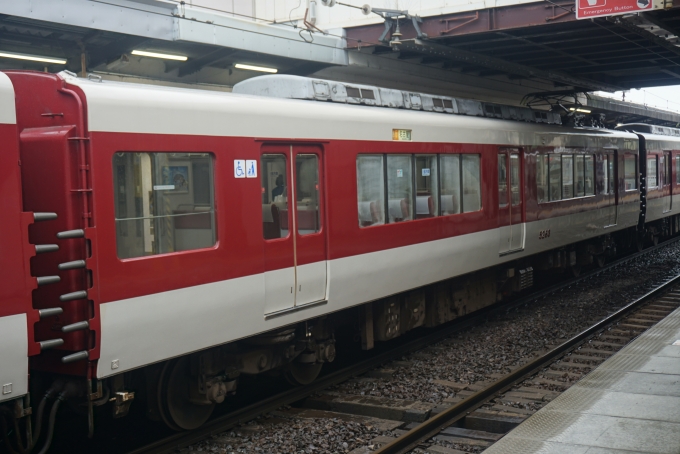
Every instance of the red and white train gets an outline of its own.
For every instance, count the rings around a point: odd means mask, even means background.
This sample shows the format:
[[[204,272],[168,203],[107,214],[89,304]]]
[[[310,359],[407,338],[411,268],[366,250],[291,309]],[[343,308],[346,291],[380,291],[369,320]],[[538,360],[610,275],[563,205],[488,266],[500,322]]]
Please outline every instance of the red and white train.
[[[442,97],[287,76],[265,76],[244,82],[229,93],[119,83],[34,72],[0,72],[0,202],[2,209],[0,311],[0,418],[30,420],[29,377],[44,384],[33,397],[47,396],[34,414],[40,419],[51,399],[87,402],[89,408],[110,403],[116,416],[124,416],[133,400],[148,407],[148,414],[175,429],[197,428],[237,385],[240,376],[280,370],[294,383],[309,383],[335,355],[335,334],[340,327],[356,331],[364,349],[420,326],[434,326],[493,303],[532,284],[535,270],[578,269],[593,262],[601,265],[615,250],[679,231],[680,133],[645,125],[624,127],[638,132],[560,127],[558,115]]]

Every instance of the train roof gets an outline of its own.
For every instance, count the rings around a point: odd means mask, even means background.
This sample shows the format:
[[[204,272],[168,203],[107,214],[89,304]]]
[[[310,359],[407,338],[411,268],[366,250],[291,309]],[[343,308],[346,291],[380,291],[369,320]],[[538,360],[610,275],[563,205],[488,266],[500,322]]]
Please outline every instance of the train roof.
[[[635,133],[641,136],[645,139],[647,149],[655,149],[676,150],[680,148],[680,129],[655,125],[645,124],[624,124],[619,126],[615,129]]]
[[[391,108],[485,117],[548,124],[562,124],[560,113],[517,106],[510,106],[469,99],[457,98],[418,92],[398,90],[374,86],[289,75],[265,75],[244,80],[234,86],[232,92],[280,98],[313,100],[317,101]]]
[[[629,124],[621,124],[616,127],[617,130],[625,131],[670,137],[676,137],[680,138],[680,129],[670,127],[640,123],[631,123]]]
[[[637,136],[625,132],[600,129],[582,129],[461,115],[444,115],[433,112],[398,109],[367,108],[360,105],[328,103],[191,89],[77,78],[71,73],[63,72],[59,75],[69,84],[78,86],[86,96],[89,131],[247,137],[286,139],[361,140],[366,141],[392,141],[393,129],[411,129],[412,142],[428,142],[544,146],[637,149]]]
[[[0,72],[0,124],[16,124],[15,94],[13,86],[9,78],[6,74]]]

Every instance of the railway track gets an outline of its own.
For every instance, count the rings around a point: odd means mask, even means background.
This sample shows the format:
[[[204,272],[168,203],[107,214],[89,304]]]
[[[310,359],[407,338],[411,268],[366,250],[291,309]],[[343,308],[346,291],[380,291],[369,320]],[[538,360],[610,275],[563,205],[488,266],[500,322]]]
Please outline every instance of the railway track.
[[[492,383],[468,385],[449,383],[456,398],[446,399],[446,404],[422,413],[434,416],[423,422],[402,423],[393,432],[398,438],[376,437],[366,443],[370,448],[351,451],[355,454],[366,452],[395,453],[409,452],[414,449],[424,452],[458,452],[444,446],[467,446],[477,451],[488,446],[527,417],[533,411],[516,407],[533,402],[541,402],[554,398],[557,392],[545,390],[545,386],[564,388],[621,348],[631,339],[676,307],[671,300],[642,312],[629,325],[613,329],[614,333],[604,331],[610,326],[677,283],[680,276],[662,282],[644,295],[575,336]],[[311,385],[291,389],[225,415],[213,419],[195,431],[178,433],[130,452],[129,454],[151,454],[177,451],[200,442],[283,406],[293,404],[364,373],[375,370],[378,365],[397,360],[407,354],[424,348],[496,316],[559,292],[600,274],[609,272],[641,257],[678,241],[673,239],[645,251],[627,256],[601,268],[512,301],[471,314],[452,323],[319,378]],[[595,348],[584,348],[583,343],[596,342]],[[580,347],[581,352],[564,357]],[[542,383],[541,389],[536,389],[533,383]],[[367,416],[365,410],[359,409],[359,415]],[[363,421],[358,415],[356,421]]]
[[[410,452],[422,443],[435,437],[449,438],[452,443],[461,438],[468,438],[493,442],[520,423],[526,417],[512,413],[513,406],[503,410],[496,405],[491,407],[492,411],[475,411],[497,397],[511,404],[520,400],[545,399],[546,393],[534,388],[535,383],[556,383],[548,377],[568,377],[573,384],[586,374],[590,367],[599,364],[622,348],[630,341],[680,306],[680,276],[676,276],[587,329],[509,374],[486,386],[442,412],[422,423],[410,428],[406,433],[376,450],[375,454],[400,454]],[[506,392],[519,384],[519,389],[513,393]],[[588,348],[594,342],[600,349]],[[566,371],[571,368],[581,371]]]

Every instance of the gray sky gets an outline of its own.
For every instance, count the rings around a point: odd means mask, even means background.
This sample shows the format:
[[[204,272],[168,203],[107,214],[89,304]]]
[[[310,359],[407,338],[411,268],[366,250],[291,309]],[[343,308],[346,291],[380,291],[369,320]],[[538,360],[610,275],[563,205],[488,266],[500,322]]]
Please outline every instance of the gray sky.
[[[676,86],[658,87],[647,88],[640,90],[630,90],[625,92],[625,100],[636,103],[671,111],[680,112],[680,85]],[[621,100],[623,92],[610,93],[598,92],[597,95],[612,97]]]

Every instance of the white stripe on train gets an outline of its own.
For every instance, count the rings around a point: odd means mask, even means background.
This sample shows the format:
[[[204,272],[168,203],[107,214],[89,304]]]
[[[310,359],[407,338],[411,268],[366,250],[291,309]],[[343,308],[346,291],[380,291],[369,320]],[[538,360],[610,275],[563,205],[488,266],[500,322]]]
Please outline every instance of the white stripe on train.
[[[185,354],[236,340],[411,289],[541,252],[636,225],[639,205],[637,201],[619,207],[618,225],[607,228],[612,209],[606,208],[526,224],[526,241],[524,251],[499,258],[500,228],[439,240],[332,260],[327,263],[328,303],[267,320],[265,316],[265,275],[261,274],[101,304],[101,354],[96,377],[101,378]],[[538,241],[538,231],[551,229],[550,238]]]

